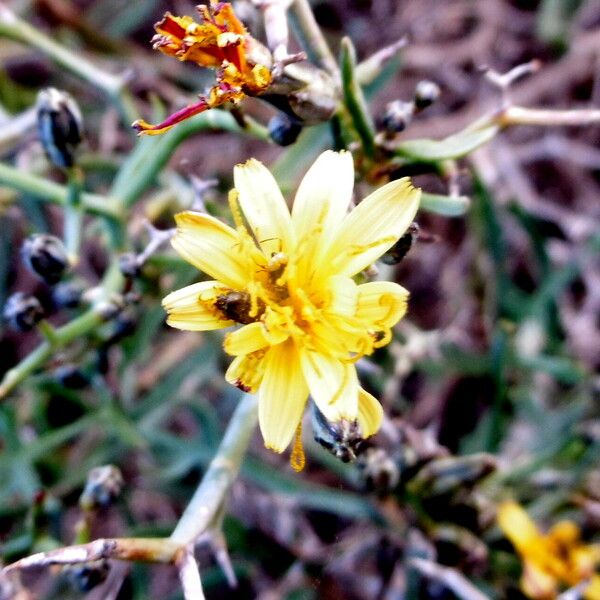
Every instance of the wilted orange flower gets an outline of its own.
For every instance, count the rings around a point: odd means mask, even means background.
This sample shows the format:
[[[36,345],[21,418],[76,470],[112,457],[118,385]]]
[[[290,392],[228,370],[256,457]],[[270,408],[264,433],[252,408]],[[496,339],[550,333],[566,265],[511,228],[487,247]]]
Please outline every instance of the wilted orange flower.
[[[225,337],[224,350],[235,357],[226,374],[226,379],[246,391],[259,393],[259,423],[266,445],[278,453],[286,449],[298,429],[309,393],[328,422],[357,421],[363,437],[369,437],[379,429],[383,411],[376,398],[360,387],[354,362],[391,341],[391,328],[406,312],[408,292],[396,283],[379,280],[358,285],[352,278],[384,253],[406,232],[419,205],[420,191],[413,188],[408,178],[392,182],[375,191],[348,214],[354,180],[352,156],[348,152],[336,153],[329,151],[320,156],[300,184],[291,213],[272,175],[259,161],[251,160],[234,168],[235,187],[230,196],[236,229],[206,214],[187,212],[176,215],[177,231],[172,243],[181,256],[216,280],[199,282],[169,294],[163,301],[171,327],[200,331],[243,325]]]
[[[201,66],[217,68],[217,82],[206,96],[200,96],[199,101],[178,111],[159,124],[151,125],[142,120],[138,120],[132,125],[139,133],[152,135],[162,133],[174,125],[196,114],[221,105],[229,101],[237,102],[247,95],[257,95],[265,91],[271,82],[271,73],[269,67],[271,60],[270,52],[250,35],[238,19],[229,3],[211,0],[210,6],[197,6],[202,21],[198,23],[188,16],[179,17],[166,13],[161,21],[155,25],[156,34],[152,40],[154,48],[181,61],[191,61]],[[257,63],[255,58],[259,55],[264,64]]]
[[[497,518],[499,526],[512,543],[523,560],[523,574],[521,580],[521,588],[523,593],[534,600],[552,600],[556,598],[561,585],[572,587],[589,580],[589,584],[582,593],[585,600],[600,600],[600,576],[595,572],[600,560],[600,545],[585,545],[580,538],[580,530],[576,524],[566,520],[558,522],[546,534],[542,534],[523,508],[514,502],[505,502],[499,507]]]

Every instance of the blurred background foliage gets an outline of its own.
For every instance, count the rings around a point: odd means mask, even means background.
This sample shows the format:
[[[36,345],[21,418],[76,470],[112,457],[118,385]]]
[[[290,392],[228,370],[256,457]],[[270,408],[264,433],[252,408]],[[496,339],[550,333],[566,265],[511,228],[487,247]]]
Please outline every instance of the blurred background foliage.
[[[598,126],[548,127],[516,126],[482,140],[461,139],[451,184],[458,186],[460,201],[418,213],[421,234],[401,263],[377,267],[411,291],[409,316],[398,325],[394,341],[360,366],[363,383],[381,399],[389,419],[354,464],[342,464],[314,442],[306,426],[307,468],[299,476],[255,438],[230,497],[223,529],[239,585],[232,589],[209,551],[198,555],[207,598],[316,599],[477,598],[463,581],[453,588],[447,571],[426,574],[414,557],[460,572],[488,598],[519,598],[520,560],[494,523],[499,501],[514,497],[544,528],[565,517],[579,523],[586,541],[597,539],[600,520],[600,430],[598,414],[600,347],[600,158]],[[167,292],[194,281],[198,274],[164,245],[128,281],[115,318],[87,324],[84,335],[61,329],[63,343],[0,402],[0,546],[2,562],[75,542],[79,497],[91,468],[112,463],[121,469],[125,485],[117,500],[94,515],[90,537],[169,535],[200,479],[242,394],[222,380],[227,360],[218,335],[169,331],[159,301]],[[102,224],[111,217],[86,216],[81,261],[68,281],[93,289],[122,252],[140,252],[149,241],[144,218],[160,229],[172,227],[172,214],[201,200],[213,214],[225,215],[233,165],[254,155],[271,168],[288,194],[321,149],[341,143],[330,123],[304,128],[297,142],[284,148],[272,143],[264,126],[274,110],[254,98],[242,105],[257,122],[246,131],[227,113],[206,113],[158,138],[137,139],[126,125],[138,115],[156,119],[189,101],[212,81],[212,73],[151,52],[152,25],[166,12],[194,15],[193,4],[185,1],[16,0],[6,4],[32,27],[108,73],[126,73],[129,102],[106,82],[104,89],[54,63],[41,49],[10,40],[4,24],[0,31],[0,151],[2,162],[29,176],[66,185],[64,173],[49,164],[38,142],[31,111],[39,90],[51,86],[68,91],[81,106],[86,129],[80,163],[90,206],[117,198],[128,207],[125,226],[116,233]],[[359,61],[408,34],[408,44],[365,89],[370,114],[379,131],[389,102],[411,100],[419,80],[434,80],[442,90],[437,102],[414,117],[399,141],[447,138],[498,106],[500,92],[481,74],[484,66],[503,72],[535,58],[543,67],[510,87],[510,100],[521,106],[589,109],[600,102],[600,3],[596,0],[448,0],[321,0],[311,3],[317,21],[337,56],[342,35],[352,39]],[[18,248],[29,233],[62,231],[63,208],[39,199],[60,196],[62,188],[35,189],[36,178],[14,186],[0,170],[0,304],[16,290],[36,295],[56,328],[83,314],[82,308],[57,308],[52,289],[32,276],[22,264]],[[425,156],[431,147],[405,145],[386,168],[393,177],[409,172],[429,194],[449,194],[442,160]],[[166,566],[135,566],[125,580],[118,598],[180,598],[174,573]],[[7,372],[39,346],[40,331],[16,332],[1,326],[0,373]],[[25,581],[42,598],[82,597],[67,578],[38,576]],[[260,15],[249,2],[238,0],[235,10],[260,40]],[[350,146],[369,162],[361,131]],[[374,173],[365,167],[357,186],[361,197]],[[102,585],[89,592],[89,598],[108,598]],[[104,284],[123,292],[118,274]]]

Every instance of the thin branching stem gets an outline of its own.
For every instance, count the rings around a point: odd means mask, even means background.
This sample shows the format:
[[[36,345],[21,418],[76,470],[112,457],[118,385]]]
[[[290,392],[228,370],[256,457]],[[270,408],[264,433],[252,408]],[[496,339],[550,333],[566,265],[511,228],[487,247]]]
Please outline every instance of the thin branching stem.
[[[64,206],[69,202],[69,188],[36,175],[0,162],[0,184],[30,195],[40,201],[53,203]],[[120,219],[123,213],[118,199],[85,192],[81,194],[82,209],[89,213],[110,218]]]
[[[201,600],[203,596],[200,577],[193,553],[194,547],[198,540],[219,526],[226,498],[238,474],[257,423],[257,397],[247,394],[240,402],[233,414],[221,443],[192,499],[169,538],[125,538],[99,539],[92,542],[34,554],[10,564],[0,572],[0,582],[11,574],[27,568],[60,565],[78,564],[101,559],[115,559],[133,562],[151,562],[172,564],[178,569],[186,600]]]

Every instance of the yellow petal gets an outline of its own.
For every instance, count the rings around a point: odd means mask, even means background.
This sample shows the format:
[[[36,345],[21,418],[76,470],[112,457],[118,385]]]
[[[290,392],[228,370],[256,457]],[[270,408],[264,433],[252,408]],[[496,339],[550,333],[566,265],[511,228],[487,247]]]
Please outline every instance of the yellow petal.
[[[585,589],[583,596],[585,600],[600,600],[600,575],[593,575],[591,579],[590,583]]]
[[[553,542],[569,547],[576,543],[580,537],[580,531],[578,526],[574,522],[567,520],[561,520],[552,526],[548,532],[547,537]]]
[[[299,265],[301,269],[314,269],[316,260],[327,250],[335,231],[339,226],[347,212],[352,195],[354,180],[354,168],[352,156],[349,152],[338,152],[328,151],[320,155],[304,177],[297,191],[292,210],[292,220],[297,242],[297,252],[300,256]]]
[[[358,406],[358,395],[359,387],[355,368],[353,364],[343,362],[326,354],[306,350],[302,350],[301,355],[302,369],[312,397],[319,409],[329,421],[336,422],[342,419],[353,421],[357,418]]]
[[[339,274],[352,276],[368,266],[393,245],[404,233],[413,220],[419,205],[421,191],[413,187],[408,177],[389,183],[375,191],[362,201],[345,219],[337,233],[323,264],[323,268],[328,268]]]
[[[354,316],[357,309],[359,287],[351,278],[343,276],[333,276],[328,281],[328,285],[330,293],[330,301],[326,309],[328,313],[343,316]]]
[[[250,159],[246,163],[236,165],[234,169],[234,184],[238,194],[238,200],[245,217],[264,253],[268,257],[275,253],[291,251],[291,220],[289,211],[277,183],[272,175],[264,165],[255,159]]]
[[[523,574],[521,578],[521,590],[530,598],[536,600],[552,600],[556,597],[557,583],[556,578],[551,574],[539,567],[534,563],[526,561],[523,568]]]
[[[358,299],[355,317],[364,322],[370,328],[389,328],[396,324],[406,313],[409,293],[406,289],[395,283],[383,281],[376,281],[363,284],[358,286]]]
[[[532,552],[537,555],[538,547],[546,545],[535,524],[524,509],[516,503],[511,501],[501,503],[497,512],[497,518],[498,524],[505,535],[512,543],[521,554],[526,555]]]
[[[227,335],[224,342],[224,351],[231,355],[239,355],[251,353],[270,345],[276,345],[286,340],[288,334],[283,334],[279,331],[269,332],[263,322],[255,322],[247,325]]]
[[[205,281],[182,288],[171,293],[163,299],[162,304],[168,314],[167,322],[170,326],[180,329],[194,331],[207,331],[232,326],[234,322],[225,318],[214,306],[214,301],[219,294],[227,293],[230,289],[215,281]]]
[[[240,254],[238,236],[235,230],[209,215],[187,211],[175,215],[175,220],[177,224],[177,232],[172,241],[173,246],[180,255],[194,266],[214,278],[235,289],[242,289],[248,279],[248,272],[250,267],[246,258]]]
[[[358,413],[357,417],[361,430],[361,434],[365,439],[375,434],[380,428],[383,417],[383,408],[377,399],[364,389],[360,388],[358,400]]]
[[[297,351],[292,340],[287,341],[268,350],[264,360],[264,374],[259,392],[259,423],[265,445],[276,452],[283,452],[290,442],[300,422],[308,394],[308,390],[303,376]]]
[[[264,334],[264,325],[260,322],[255,322],[244,326],[226,336],[223,345],[225,352],[231,355],[243,355],[251,353],[270,345]]]
[[[256,393],[260,386],[264,373],[264,361],[265,351],[258,351],[250,354],[238,356],[234,359],[227,370],[225,377],[227,382],[247,392]]]

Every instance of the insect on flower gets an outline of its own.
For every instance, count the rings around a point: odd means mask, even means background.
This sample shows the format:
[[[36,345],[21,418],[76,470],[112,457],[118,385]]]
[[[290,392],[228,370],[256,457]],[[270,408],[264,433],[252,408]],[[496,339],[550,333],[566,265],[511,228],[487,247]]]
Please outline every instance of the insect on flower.
[[[215,280],[199,282],[169,294],[163,301],[171,327],[200,331],[243,325],[225,337],[224,350],[235,358],[226,372],[226,380],[246,391],[259,393],[259,423],[266,446],[277,452],[283,452],[296,434],[292,464],[301,467],[300,423],[309,393],[326,421],[337,426],[344,421],[359,430],[362,439],[373,435],[380,426],[383,411],[378,401],[359,385],[354,362],[390,342],[392,326],[406,313],[408,292],[395,282],[375,281],[358,285],[353,278],[386,251],[406,232],[419,206],[420,192],[406,179],[391,182],[375,191],[348,214],[354,180],[352,154],[327,151],[319,157],[299,185],[291,214],[271,173],[259,162],[252,159],[234,169],[235,189],[230,192],[230,203],[236,227],[232,228],[209,215],[186,211],[175,216],[178,230],[171,243],[182,257]]]
[[[135,121],[132,126],[141,134],[155,135],[163,133],[176,124],[196,114],[229,102],[238,102],[246,95],[259,95],[269,87],[272,78],[270,69],[272,57],[269,51],[249,34],[238,19],[229,3],[212,0],[209,6],[199,5],[197,9],[202,21],[198,23],[188,16],[174,16],[167,12],[161,21],[155,24],[156,35],[152,39],[154,48],[181,61],[190,61],[204,67],[216,68],[217,72],[216,83],[205,96],[200,96],[198,102],[187,106],[173,114],[160,124],[152,125],[142,120]]]

